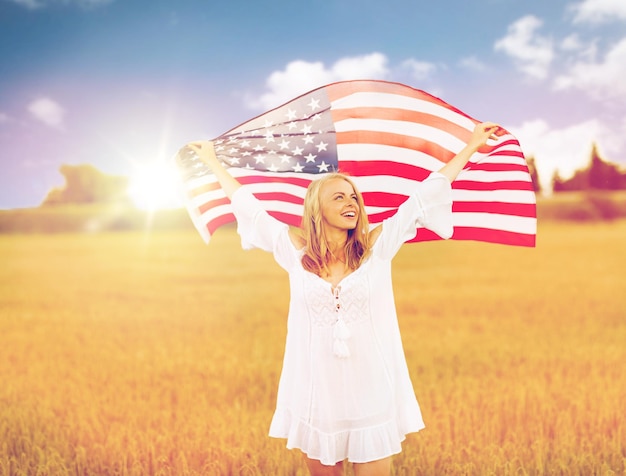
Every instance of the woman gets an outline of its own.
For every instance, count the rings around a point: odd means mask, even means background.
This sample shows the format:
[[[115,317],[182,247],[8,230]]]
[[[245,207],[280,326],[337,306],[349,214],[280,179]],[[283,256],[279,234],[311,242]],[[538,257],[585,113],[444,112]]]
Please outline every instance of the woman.
[[[391,467],[391,456],[400,452],[406,434],[422,430],[424,424],[409,376],[398,327],[391,281],[391,260],[403,243],[414,236],[417,224],[429,228],[444,238],[452,236],[451,209],[451,183],[476,151],[498,132],[499,126],[491,122],[476,125],[468,145],[439,171],[431,174],[399,208],[397,214],[370,230],[362,198],[350,178],[340,174],[327,174],[312,182],[307,191],[301,230],[291,229],[266,213],[256,199],[219,163],[210,140],[187,144],[212,170],[232,204],[244,247],[253,246],[272,252],[277,262],[289,273],[291,297],[288,319],[288,333],[276,409],[269,432],[270,436],[287,439],[287,447],[301,449],[311,475],[344,475],[344,461],[352,461],[355,475],[389,475]]]

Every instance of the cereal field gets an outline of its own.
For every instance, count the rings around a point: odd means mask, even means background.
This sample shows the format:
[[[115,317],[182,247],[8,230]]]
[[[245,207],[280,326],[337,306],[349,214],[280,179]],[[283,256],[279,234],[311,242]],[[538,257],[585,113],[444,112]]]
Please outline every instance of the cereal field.
[[[0,235],[0,475],[306,475],[300,454],[284,449],[284,442],[266,436],[273,409],[282,357],[288,289],[286,277],[266,253],[241,251],[233,229],[221,229],[207,248],[194,232],[26,235]],[[537,249],[452,241],[405,246],[395,260],[394,281],[406,355],[427,428],[407,438],[402,454],[394,458],[393,473],[401,475],[623,475],[626,466],[626,222],[589,225],[547,223],[540,226]]]

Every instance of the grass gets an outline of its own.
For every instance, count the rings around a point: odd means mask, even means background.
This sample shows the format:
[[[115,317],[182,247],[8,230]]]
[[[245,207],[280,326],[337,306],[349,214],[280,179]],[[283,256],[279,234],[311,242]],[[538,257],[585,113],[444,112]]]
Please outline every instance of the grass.
[[[207,248],[193,232],[0,235],[0,427],[0,475],[222,475],[306,475],[299,453],[284,449],[284,442],[266,436],[274,406],[283,350],[288,292],[287,277],[265,252],[242,252],[232,228],[220,230]],[[626,295],[625,221],[590,225],[551,222],[541,225],[536,250],[467,242],[424,243],[404,246],[394,262],[394,281],[405,352],[428,429],[407,438],[402,454],[394,458],[394,475],[617,475],[626,472]]]

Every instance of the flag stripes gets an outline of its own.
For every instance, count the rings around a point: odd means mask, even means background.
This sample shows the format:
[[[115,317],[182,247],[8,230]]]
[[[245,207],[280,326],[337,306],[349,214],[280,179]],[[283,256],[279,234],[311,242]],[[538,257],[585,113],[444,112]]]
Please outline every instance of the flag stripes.
[[[269,112],[241,125],[216,139],[228,144],[233,153],[246,154],[268,169],[257,170],[255,164],[229,168],[230,173],[253,192],[272,216],[291,225],[299,227],[306,188],[318,173],[301,172],[305,159],[309,171],[329,172],[335,167],[330,159],[336,157],[336,168],[353,178],[363,196],[370,221],[374,224],[393,214],[414,188],[416,181],[421,181],[456,155],[469,140],[476,121],[464,113],[427,93],[399,84],[380,81],[352,81],[332,84],[310,92]],[[453,239],[474,240],[523,246],[534,246],[536,231],[535,194],[524,156],[516,139],[508,133],[475,154],[453,184]],[[230,204],[210,173],[191,174],[189,167],[199,167],[191,161],[186,163],[186,187],[188,210],[196,227],[206,241],[219,226],[234,220]],[[414,241],[427,241],[439,238],[427,230],[420,230]],[[221,159],[230,164],[239,160],[235,155],[224,155]],[[289,146],[297,140],[309,144],[306,154],[303,147]],[[251,137],[258,142],[255,149],[244,149]],[[266,140],[268,149],[261,152],[258,143]]]

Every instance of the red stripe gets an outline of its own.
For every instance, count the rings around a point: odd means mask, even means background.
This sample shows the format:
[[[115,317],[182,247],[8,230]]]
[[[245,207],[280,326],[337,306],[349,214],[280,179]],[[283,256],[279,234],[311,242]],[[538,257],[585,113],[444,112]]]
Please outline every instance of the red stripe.
[[[237,180],[243,185],[247,184],[266,183],[283,183],[300,186],[304,188],[307,188],[311,181],[310,179],[296,177],[290,176],[282,176],[278,177],[271,175],[265,175],[262,171],[257,174],[249,176],[245,176],[237,177]]]
[[[407,200],[407,196],[403,194],[398,194],[383,192],[373,191],[368,192],[362,192],[363,199],[366,206],[380,206],[393,208],[397,208],[403,203]]]
[[[204,193],[207,193],[221,188],[218,182],[212,182],[207,184],[203,184],[195,188],[191,189],[186,192],[189,198],[193,198]]]
[[[389,120],[400,121],[423,125],[436,128],[451,134],[455,136],[464,142],[468,142],[471,136],[471,132],[464,128],[439,116],[434,115],[422,112],[402,109],[375,107],[356,107],[349,109],[331,109],[331,113],[334,123],[344,120],[351,119],[359,119],[363,118],[368,119]]]
[[[236,220],[234,214],[230,213],[225,213],[227,214],[220,215],[213,219],[207,223],[206,227],[210,235],[211,235],[220,227],[226,224],[235,222]]]
[[[198,207],[198,211],[202,214],[217,206],[220,206],[230,204],[230,200],[226,197],[222,197],[224,198],[221,198],[204,202]]]
[[[280,221],[294,227],[300,227],[302,224],[302,217],[295,215],[283,212],[277,211],[268,211],[269,214]]]
[[[260,200],[267,200],[283,202],[287,203],[291,203],[299,205],[303,205],[304,201],[302,198],[294,195],[282,192],[255,192],[254,195]]]
[[[466,170],[478,171],[501,172],[509,172],[516,171],[528,173],[528,169],[527,165],[523,164],[509,163],[487,163],[485,162],[475,163],[469,162]]]
[[[525,156],[524,155],[521,151],[509,150],[502,150],[500,151],[494,151],[488,154],[490,156],[500,156],[517,157],[525,160]]]
[[[339,171],[348,175],[356,177],[363,176],[399,176],[418,181],[422,181],[428,177],[431,172],[423,168],[407,164],[389,161],[340,161],[339,166]]]
[[[456,154],[434,142],[421,138],[385,132],[360,130],[356,131],[337,132],[336,137],[337,144],[378,144],[415,150],[425,153],[433,157],[442,162],[448,163]]]
[[[444,107],[476,122],[478,122],[463,112],[440,99],[430,94],[403,84],[391,82],[375,80],[364,80],[360,81],[339,82],[323,87],[326,91],[328,98],[332,102],[355,93],[366,92],[385,93],[398,95],[417,99],[429,102]]]
[[[259,172],[258,175],[245,176],[237,177],[237,180],[243,185],[261,183],[284,183],[299,186],[306,189],[312,180],[296,177],[276,177],[268,175],[263,175],[263,172]],[[193,198],[199,195],[220,189],[220,184],[216,181],[214,182],[202,184],[195,188],[187,191],[188,198]],[[215,205],[219,205],[221,203],[216,202]]]
[[[500,230],[488,229],[473,227],[455,227],[452,239],[457,240],[463,240],[478,241],[501,244],[529,247],[535,247],[536,243],[536,236],[522,233],[518,233]],[[408,242],[422,242],[442,239],[432,231],[425,229],[420,229],[416,237]]]

